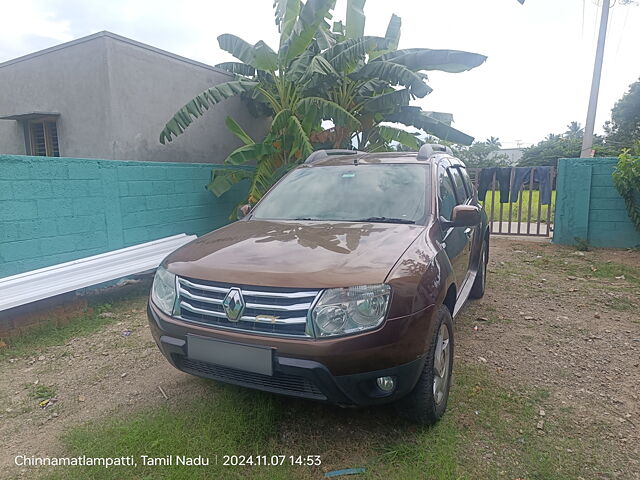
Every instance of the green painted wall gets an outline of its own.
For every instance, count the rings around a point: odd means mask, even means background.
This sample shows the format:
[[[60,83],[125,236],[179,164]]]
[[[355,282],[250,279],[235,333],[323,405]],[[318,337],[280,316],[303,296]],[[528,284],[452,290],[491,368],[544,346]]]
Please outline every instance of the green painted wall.
[[[601,158],[577,159],[562,159],[558,160],[557,181],[557,195],[553,242],[560,244],[572,245],[576,243],[576,238],[586,239],[592,246],[626,248],[640,246],[640,232],[636,231],[629,217],[623,200],[613,184],[612,174],[618,158]]]
[[[233,207],[242,200],[247,185],[238,185],[222,198],[217,198],[205,189],[214,166],[210,164],[118,161],[108,160],[0,155],[0,277],[7,276],[181,233],[202,235],[229,222],[228,217]]]

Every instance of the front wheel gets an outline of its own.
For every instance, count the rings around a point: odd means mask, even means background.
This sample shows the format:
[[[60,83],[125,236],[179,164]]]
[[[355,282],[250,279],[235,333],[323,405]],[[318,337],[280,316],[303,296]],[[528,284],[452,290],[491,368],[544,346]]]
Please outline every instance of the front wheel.
[[[446,409],[449,393],[453,363],[454,343],[452,316],[446,306],[441,306],[437,313],[437,324],[424,366],[417,383],[412,391],[404,398],[398,402],[397,407],[400,415],[416,423],[424,425],[433,425],[441,418]]]

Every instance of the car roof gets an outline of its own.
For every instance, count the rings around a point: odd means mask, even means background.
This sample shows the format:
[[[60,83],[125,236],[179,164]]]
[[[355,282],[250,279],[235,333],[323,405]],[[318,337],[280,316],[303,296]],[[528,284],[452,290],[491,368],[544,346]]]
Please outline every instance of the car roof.
[[[435,153],[427,159],[418,159],[417,152],[390,152],[372,153],[354,152],[354,154],[332,154],[315,159],[311,162],[303,164],[304,166],[311,167],[332,166],[360,164],[416,164],[425,165],[445,164],[445,166],[456,166],[467,167],[464,163],[458,159],[446,153]]]

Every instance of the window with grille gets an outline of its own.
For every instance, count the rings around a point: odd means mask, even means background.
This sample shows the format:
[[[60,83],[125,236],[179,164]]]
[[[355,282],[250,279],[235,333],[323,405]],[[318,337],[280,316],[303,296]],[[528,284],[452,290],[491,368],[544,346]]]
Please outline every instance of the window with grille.
[[[59,151],[56,121],[52,119],[41,119],[39,120],[30,120],[28,124],[30,155],[39,156],[59,156]]]

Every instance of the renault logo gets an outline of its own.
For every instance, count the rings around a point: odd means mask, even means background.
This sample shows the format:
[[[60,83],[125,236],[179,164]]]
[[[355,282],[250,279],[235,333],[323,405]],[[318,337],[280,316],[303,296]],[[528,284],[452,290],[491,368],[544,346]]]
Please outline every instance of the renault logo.
[[[245,307],[245,302],[240,289],[236,288],[231,288],[225,297],[222,304],[226,315],[229,321],[237,322],[241,317]]]

